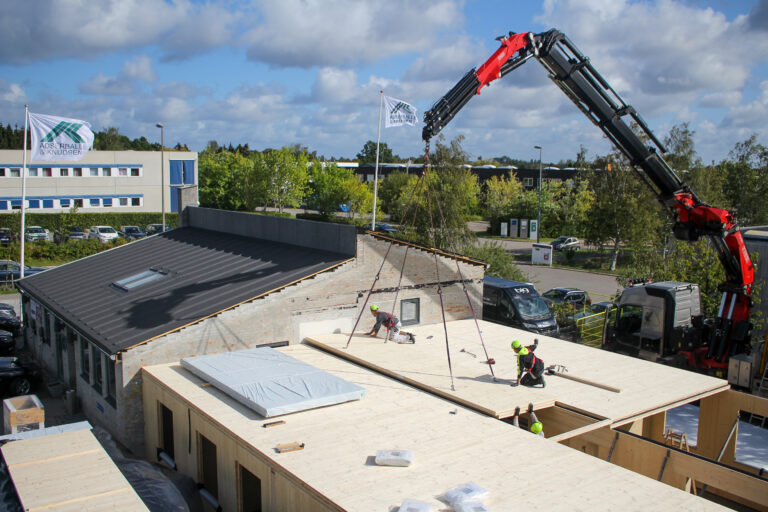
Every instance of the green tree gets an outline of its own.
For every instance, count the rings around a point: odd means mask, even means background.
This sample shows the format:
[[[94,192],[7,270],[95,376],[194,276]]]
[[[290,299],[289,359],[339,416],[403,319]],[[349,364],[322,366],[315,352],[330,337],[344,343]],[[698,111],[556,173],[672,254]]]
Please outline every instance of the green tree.
[[[405,214],[405,202],[408,198],[408,194],[413,190],[418,179],[416,176],[410,175],[402,171],[395,171],[387,176],[385,180],[380,180],[378,185],[377,200],[377,207],[389,214],[391,219],[396,222],[409,222],[410,220],[403,217]]]
[[[463,165],[468,156],[461,147],[462,135],[445,145],[442,137],[438,138],[432,158],[432,167],[419,183],[410,203],[406,208],[416,208],[414,228],[416,237],[420,242],[451,250],[457,251],[468,244],[474,237],[467,226],[468,215],[478,207],[479,187],[476,176]]]
[[[585,237],[588,242],[599,245],[609,245],[612,252],[610,269],[615,271],[621,246],[626,245],[639,248],[654,240],[661,226],[662,216],[651,192],[645,184],[641,182],[627,164],[622,161],[621,155],[614,153],[606,159],[596,161],[595,165],[597,169],[590,174],[589,187],[594,195],[594,200],[589,210],[588,221],[585,227]]]
[[[724,178],[724,194],[741,226],[768,224],[768,204],[764,199],[768,194],[768,182],[765,178],[768,173],[768,149],[757,141],[756,134],[745,141],[737,144],[730,154],[730,160],[722,162],[719,166]]]
[[[527,277],[514,262],[514,256],[507,252],[501,244],[497,242],[486,242],[479,245],[467,244],[460,252],[467,256],[479,259],[489,264],[484,275],[515,281],[528,281]]]
[[[199,196],[201,205],[206,207],[231,210],[241,210],[244,206],[243,197],[250,192],[255,193],[252,189],[244,189],[245,185],[241,180],[253,170],[254,162],[236,153],[224,151],[220,152],[204,151],[199,155],[198,162],[199,186]]]
[[[368,140],[362,150],[356,156],[357,160],[359,164],[375,164],[376,160],[376,142]],[[394,155],[392,151],[385,142],[379,143],[379,163],[390,163],[399,162],[400,158]]]
[[[511,215],[512,210],[514,206],[519,199],[523,191],[522,183],[513,177],[510,179],[505,176],[494,176],[485,182],[485,188],[483,196],[486,216],[490,221],[495,231],[501,221],[507,221]]]
[[[320,162],[315,162],[310,166],[309,173],[311,183],[310,188],[311,205],[314,206],[323,217],[329,218],[337,212],[341,204],[347,203],[348,199],[347,193],[348,189],[348,181],[350,177],[354,178],[353,173],[350,169],[342,168],[334,164],[324,164]]]
[[[307,167],[309,162],[305,153],[295,156],[291,148],[285,147],[284,148],[259,154],[255,160],[255,172],[259,177],[255,179],[255,182],[264,184],[266,202],[277,208],[281,213],[285,207],[298,207],[302,202],[306,194],[308,179]]]
[[[101,150],[120,151],[129,149],[131,142],[129,138],[119,133],[119,129],[115,127],[109,127],[104,131],[94,133],[94,150]]]

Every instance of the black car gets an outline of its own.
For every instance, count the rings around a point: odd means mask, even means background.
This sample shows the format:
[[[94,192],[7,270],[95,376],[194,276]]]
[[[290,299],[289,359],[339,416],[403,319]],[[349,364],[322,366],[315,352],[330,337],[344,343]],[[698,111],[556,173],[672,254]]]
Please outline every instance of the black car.
[[[15,350],[15,338],[14,334],[8,331],[4,330],[0,330],[0,354],[12,354]]]
[[[19,263],[11,260],[0,260],[0,282],[9,282],[14,281],[20,278],[20,272],[21,268]],[[27,276],[44,271],[47,268],[41,267],[36,267],[24,266],[24,275]]]
[[[551,303],[568,305],[578,309],[582,309],[591,304],[591,300],[587,292],[579,289],[572,288],[558,287],[559,288],[554,288],[542,294],[543,298]]]
[[[119,235],[127,240],[131,240],[143,238],[147,237],[147,233],[137,226],[121,226],[118,231]]]
[[[69,240],[84,240],[87,238],[87,234],[80,227],[76,226],[69,226],[55,232],[54,233],[54,241],[57,243],[61,243],[65,242]]]
[[[38,381],[41,375],[39,367],[32,361],[23,361],[17,357],[0,357],[0,386],[2,389],[3,396],[16,396],[29,394],[32,389],[34,384]]]
[[[9,332],[12,336],[17,336],[21,334],[21,326],[19,318],[16,315],[12,307],[10,310],[6,309],[0,309],[0,332],[5,331]]]
[[[0,228],[0,245],[6,246],[10,244],[13,239],[12,231],[8,228]]]

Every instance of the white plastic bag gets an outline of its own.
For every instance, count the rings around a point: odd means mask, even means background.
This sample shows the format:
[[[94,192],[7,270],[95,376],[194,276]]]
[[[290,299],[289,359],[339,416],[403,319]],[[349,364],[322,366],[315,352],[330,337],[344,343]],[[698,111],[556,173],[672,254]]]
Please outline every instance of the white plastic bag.
[[[460,486],[450,490],[440,497],[441,500],[449,504],[455,508],[457,504],[467,501],[479,501],[488,497],[489,493],[488,491],[471,482],[469,482]]]
[[[431,504],[415,500],[407,499],[400,506],[398,512],[431,512]]]
[[[490,510],[485,504],[480,501],[474,500],[466,501],[460,502],[454,505],[455,512],[490,512]]]
[[[376,455],[375,462],[377,465],[405,467],[410,466],[413,461],[413,455],[411,451],[407,450],[377,450]]]

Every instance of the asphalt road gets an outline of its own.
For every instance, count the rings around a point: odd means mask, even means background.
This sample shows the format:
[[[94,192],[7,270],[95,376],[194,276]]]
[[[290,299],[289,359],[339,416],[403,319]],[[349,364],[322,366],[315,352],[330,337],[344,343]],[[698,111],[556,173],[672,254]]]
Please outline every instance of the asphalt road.
[[[528,276],[528,280],[534,284],[540,294],[554,287],[570,287],[585,290],[590,294],[593,302],[608,301],[623,288],[617,282],[615,276],[588,272],[549,267],[538,265],[518,264],[519,268]]]

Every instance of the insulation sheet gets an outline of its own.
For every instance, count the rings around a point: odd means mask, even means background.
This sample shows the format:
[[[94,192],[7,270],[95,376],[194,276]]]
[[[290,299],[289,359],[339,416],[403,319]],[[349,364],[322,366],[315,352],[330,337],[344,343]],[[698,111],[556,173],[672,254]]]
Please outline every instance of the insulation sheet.
[[[366,393],[364,388],[298,360],[270,347],[263,347],[239,351],[184,358],[180,362],[183,367],[246,406],[266,418],[345,402],[362,398]]]

